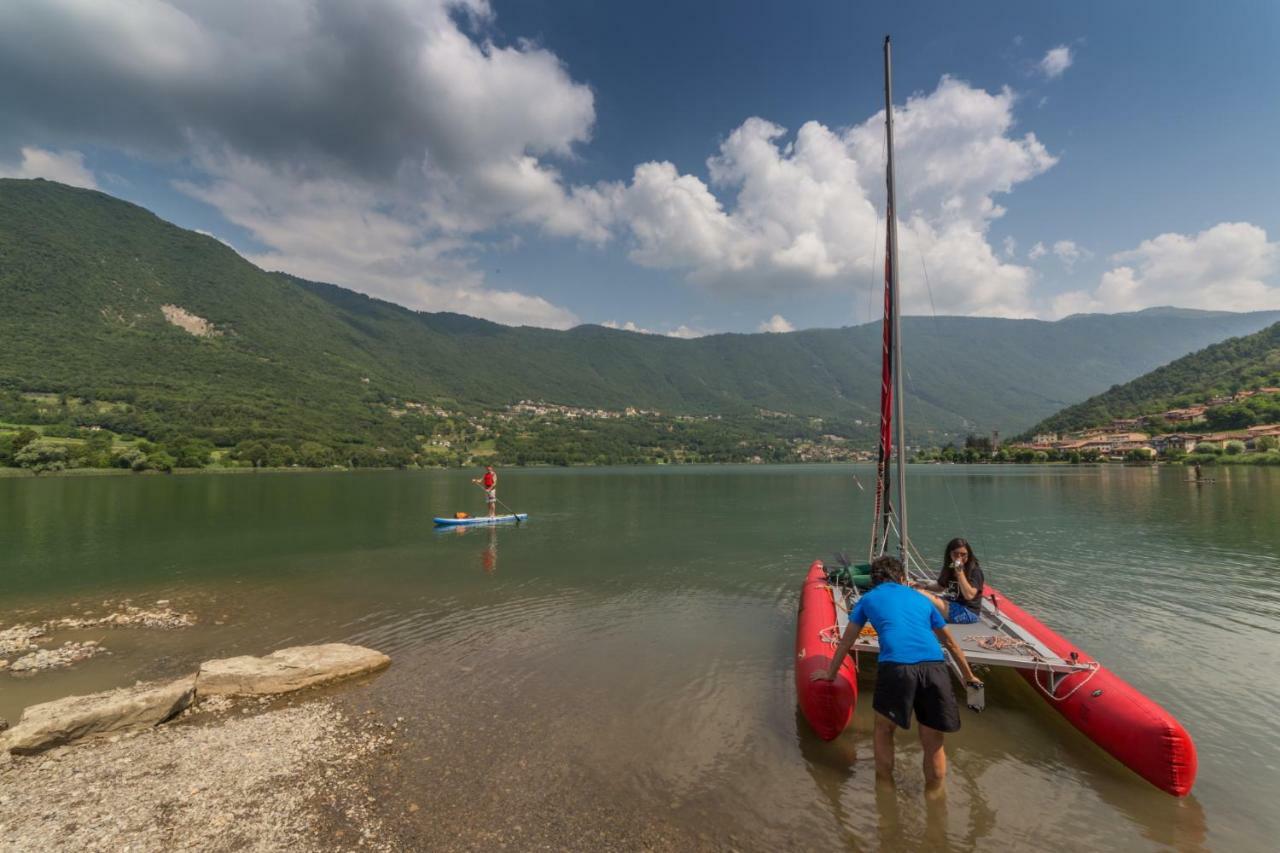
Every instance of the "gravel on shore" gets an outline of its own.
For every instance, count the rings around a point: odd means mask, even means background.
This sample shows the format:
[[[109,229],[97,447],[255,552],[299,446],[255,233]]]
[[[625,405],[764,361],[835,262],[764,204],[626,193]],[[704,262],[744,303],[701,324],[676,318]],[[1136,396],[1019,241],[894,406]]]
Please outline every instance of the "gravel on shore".
[[[367,717],[350,718],[323,698],[269,710],[265,701],[238,703],[210,700],[182,721],[133,734],[63,747],[32,757],[0,755],[0,851],[167,851],[171,850],[240,851],[392,849],[383,836],[367,781],[372,763],[392,745],[391,730]]]

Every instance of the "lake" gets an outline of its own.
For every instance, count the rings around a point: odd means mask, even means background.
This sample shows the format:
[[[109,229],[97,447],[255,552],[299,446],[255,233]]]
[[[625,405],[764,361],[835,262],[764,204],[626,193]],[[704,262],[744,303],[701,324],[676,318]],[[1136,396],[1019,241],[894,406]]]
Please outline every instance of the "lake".
[[[103,601],[166,599],[199,617],[197,627],[168,632],[126,628],[65,635],[100,639],[112,653],[29,678],[0,673],[0,716],[14,721],[26,704],[186,672],[203,659],[324,641],[349,641],[386,651],[395,661],[384,675],[348,691],[343,702],[405,718],[402,750],[387,774],[386,795],[421,806],[422,836],[476,847],[500,838],[515,846],[735,847],[748,850],[985,848],[1270,850],[1280,833],[1280,747],[1272,726],[1280,690],[1280,470],[1244,467],[1212,469],[1213,484],[1189,485],[1185,469],[1144,467],[913,466],[908,470],[913,540],[932,560],[955,534],[969,537],[992,584],[1175,714],[1197,742],[1200,767],[1195,791],[1180,802],[1154,789],[1073,730],[1015,674],[989,675],[986,712],[963,712],[963,729],[946,742],[951,763],[945,803],[925,802],[915,735],[899,734],[897,791],[873,784],[869,673],[852,728],[831,744],[817,740],[796,713],[791,661],[797,593],[809,562],[842,549],[864,555],[870,526],[870,466],[745,466],[501,471],[499,498],[532,518],[521,527],[435,532],[430,516],[484,508],[470,471],[0,479],[0,627],[102,607]]]

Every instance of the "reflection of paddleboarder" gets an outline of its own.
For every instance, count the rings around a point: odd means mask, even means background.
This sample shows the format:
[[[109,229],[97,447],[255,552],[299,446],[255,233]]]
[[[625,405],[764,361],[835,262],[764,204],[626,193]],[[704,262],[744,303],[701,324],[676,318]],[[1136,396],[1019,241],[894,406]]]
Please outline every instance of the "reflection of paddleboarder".
[[[485,470],[485,474],[480,478],[473,479],[472,482],[483,487],[485,492],[489,517],[496,517],[496,490],[497,476],[492,465],[486,465]]]
[[[482,568],[486,574],[492,574],[496,572],[497,562],[497,526],[490,526],[489,533],[489,541],[486,547],[482,552],[481,556]]]

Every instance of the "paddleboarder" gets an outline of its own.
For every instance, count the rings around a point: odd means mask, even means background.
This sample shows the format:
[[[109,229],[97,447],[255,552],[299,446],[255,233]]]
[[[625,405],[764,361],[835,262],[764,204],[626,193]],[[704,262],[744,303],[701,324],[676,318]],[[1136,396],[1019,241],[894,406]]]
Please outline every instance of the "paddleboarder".
[[[496,493],[497,475],[492,465],[486,465],[483,477],[473,479],[472,482],[481,486],[485,491],[488,513],[491,518],[496,516],[496,506],[497,502]]]
[[[896,557],[882,556],[871,562],[871,590],[862,595],[850,613],[846,630],[826,671],[811,673],[811,679],[834,681],[842,663],[867,621],[878,633],[880,652],[873,704],[876,713],[873,738],[876,776],[891,783],[894,764],[894,737],[896,728],[910,729],[913,712],[918,722],[927,792],[939,791],[947,773],[943,734],[960,729],[959,711],[942,650],[944,644],[961,670],[966,686],[982,686],[938,611],[929,600],[904,585],[906,578],[902,564]]]

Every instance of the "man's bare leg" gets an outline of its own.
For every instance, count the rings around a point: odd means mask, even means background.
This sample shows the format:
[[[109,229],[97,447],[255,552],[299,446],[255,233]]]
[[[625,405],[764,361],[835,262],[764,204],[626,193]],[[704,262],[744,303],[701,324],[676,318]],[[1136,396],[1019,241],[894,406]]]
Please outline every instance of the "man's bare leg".
[[[923,769],[926,785],[926,793],[942,792],[947,769],[944,745],[944,733],[922,724],[918,724],[920,741],[923,751]]]
[[[873,735],[874,757],[877,779],[892,783],[895,758],[894,736],[897,725],[887,717],[876,712]]]

